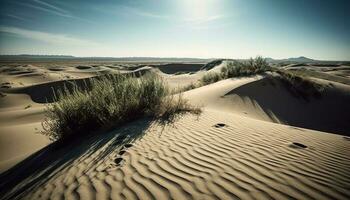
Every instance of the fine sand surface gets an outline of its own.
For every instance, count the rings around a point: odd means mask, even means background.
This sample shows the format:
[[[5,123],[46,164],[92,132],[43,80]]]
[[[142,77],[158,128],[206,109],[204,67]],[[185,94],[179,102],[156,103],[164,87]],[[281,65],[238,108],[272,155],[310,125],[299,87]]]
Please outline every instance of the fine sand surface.
[[[185,92],[184,96],[191,104],[201,106],[204,112],[199,116],[189,114],[181,116],[173,123],[165,124],[143,119],[128,124],[108,133],[96,136],[92,136],[64,147],[59,147],[40,134],[46,100],[52,95],[50,88],[60,88],[62,83],[69,84],[68,80],[91,77],[103,73],[146,71],[152,70],[161,75],[172,88],[182,87],[198,80],[204,73],[172,75],[162,71],[163,64],[159,69],[146,66],[139,68],[128,68],[120,64],[95,66],[84,64],[59,66],[51,73],[47,67],[30,65],[31,72],[25,78],[14,75],[3,69],[12,69],[2,65],[0,75],[2,83],[0,102],[0,199],[350,199],[350,138],[344,135],[350,135],[350,111],[349,104],[350,86],[336,81],[314,79],[327,87],[324,96],[320,99],[312,97],[306,99],[293,95],[271,75],[258,76],[225,80]],[[191,71],[200,67],[193,66],[186,70],[186,65],[170,65],[175,68],[166,72]],[[19,66],[16,72],[21,74],[27,67]]]

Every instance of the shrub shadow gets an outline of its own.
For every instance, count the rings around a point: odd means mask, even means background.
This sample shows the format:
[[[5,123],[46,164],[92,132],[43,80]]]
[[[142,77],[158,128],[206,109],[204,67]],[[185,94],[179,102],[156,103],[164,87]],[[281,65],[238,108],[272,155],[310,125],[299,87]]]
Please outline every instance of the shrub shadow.
[[[117,154],[124,145],[131,143],[143,137],[146,132],[155,122],[154,120],[148,118],[144,118],[139,120],[132,122],[106,133],[87,136],[82,141],[82,139],[71,141],[67,144],[63,145],[57,142],[55,142],[40,150],[0,175],[0,194],[2,195],[1,199],[20,199],[24,197],[29,193],[45,185],[50,180],[54,178],[57,174],[68,170],[72,167],[77,166],[83,162],[84,162],[85,169],[82,174],[87,174],[98,169],[105,161],[109,161],[112,154]]]

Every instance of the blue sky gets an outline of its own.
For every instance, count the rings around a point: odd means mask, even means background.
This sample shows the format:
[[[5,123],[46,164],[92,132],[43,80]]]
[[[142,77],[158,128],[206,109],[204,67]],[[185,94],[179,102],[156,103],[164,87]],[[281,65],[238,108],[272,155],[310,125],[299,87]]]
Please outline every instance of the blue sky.
[[[224,58],[247,58],[259,55],[267,57],[282,58],[301,56],[305,56],[317,59],[340,60],[350,60],[350,1],[302,0],[177,0],[34,0],[2,0],[0,7],[0,54],[59,54],[81,56],[113,56],[117,57],[130,56],[175,57]]]

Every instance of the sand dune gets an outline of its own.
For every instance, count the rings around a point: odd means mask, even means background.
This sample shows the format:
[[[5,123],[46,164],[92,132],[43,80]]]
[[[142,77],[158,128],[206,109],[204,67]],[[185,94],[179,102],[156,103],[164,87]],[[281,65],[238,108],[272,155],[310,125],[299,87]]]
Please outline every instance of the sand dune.
[[[0,168],[0,172],[2,172],[24,159],[36,151],[44,147],[50,143],[49,139],[45,136],[38,133],[41,131],[41,122],[44,117],[44,106],[33,102],[28,95],[22,94],[9,94],[7,93],[5,97],[0,97]]]
[[[192,116],[185,116],[173,126],[162,127],[158,124],[148,125],[145,121],[140,121],[110,133],[105,136],[91,139],[77,146],[73,145],[58,151],[48,148],[29,158],[1,176],[4,199],[11,199],[15,197],[22,197],[29,199],[67,198],[72,199],[106,199],[110,198],[121,199],[231,199],[239,198],[244,199],[314,199],[346,199],[350,194],[348,190],[350,175],[348,168],[350,161],[347,154],[350,147],[349,141],[340,136],[281,125],[242,117],[238,115],[212,111],[206,111],[199,118]],[[130,148],[123,147],[128,137],[134,138],[145,135]],[[293,142],[300,142],[308,147],[304,149],[291,146]],[[225,126],[218,128],[213,126],[222,122]],[[116,158],[120,158],[120,165],[115,164]],[[14,186],[13,190],[6,190]]]
[[[79,64],[66,67],[57,67],[52,70],[57,76],[46,82],[29,75],[25,85],[17,84],[17,79],[4,72],[0,76],[11,82],[12,87],[0,89],[5,96],[0,98],[0,194],[0,199],[242,199],[348,199],[350,195],[350,159],[348,155],[350,150],[350,141],[348,137],[329,133],[347,134],[349,129],[348,120],[350,86],[322,80],[328,86],[323,97],[319,99],[311,98],[307,100],[294,96],[280,84],[265,76],[258,76],[225,80],[185,92],[184,96],[193,104],[202,106],[203,112],[200,116],[184,115],[172,124],[165,124],[143,119],[128,124],[108,133],[88,137],[84,140],[74,142],[65,146],[49,142],[45,136],[36,133],[42,129],[40,123],[44,116],[45,99],[51,96],[52,87],[56,89],[73,80],[68,80],[61,75],[75,70],[80,77],[79,71],[90,70],[91,74],[74,81],[79,82],[93,75],[93,69],[99,70],[112,67],[84,67],[76,68]],[[156,69],[149,67],[126,69],[117,65],[114,70],[124,69],[123,73],[145,72],[151,70],[161,75],[173,87],[183,86],[199,79],[204,72],[176,75],[166,74]],[[35,66],[30,66],[40,71],[50,70]]]
[[[290,125],[339,134],[350,135],[350,125],[347,120],[350,119],[350,105],[346,102],[350,102],[350,86],[328,81],[322,81],[322,84],[327,86],[325,90],[320,98],[310,97],[306,99],[300,96],[295,96],[295,94],[287,90],[283,83],[271,77],[267,77],[267,78],[244,85],[225,94],[225,99],[227,98],[232,99],[235,105],[240,105],[240,109],[251,110],[258,110],[264,112],[269,119],[270,120]],[[256,118],[266,120],[266,117],[259,117],[255,115]]]

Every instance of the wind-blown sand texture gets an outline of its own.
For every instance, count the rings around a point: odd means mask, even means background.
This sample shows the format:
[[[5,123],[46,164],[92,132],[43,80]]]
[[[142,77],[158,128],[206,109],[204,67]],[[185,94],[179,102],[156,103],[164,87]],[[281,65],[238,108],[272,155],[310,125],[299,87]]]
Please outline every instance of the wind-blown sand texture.
[[[324,97],[305,100],[292,94],[270,75],[225,80],[185,92],[184,96],[193,104],[202,106],[203,112],[200,116],[184,115],[171,124],[164,124],[146,119],[136,121],[105,134],[90,137],[85,140],[75,142],[63,148],[49,142],[45,136],[35,133],[41,130],[41,122],[44,116],[44,104],[35,97],[49,97],[51,92],[45,92],[49,85],[58,85],[67,78],[53,77],[47,82],[32,76],[22,86],[16,81],[20,80],[5,72],[1,72],[2,80],[10,82],[11,87],[0,90],[5,96],[0,98],[0,144],[1,152],[0,199],[7,199],[350,199],[350,138],[344,135],[349,135],[350,125],[347,120],[350,114],[349,105],[350,86],[335,81],[316,79],[327,86]],[[195,82],[204,73],[173,75],[151,68],[141,68],[157,71],[173,88]],[[84,73],[85,68],[77,69],[72,66],[66,66],[58,73]],[[48,69],[32,65],[39,71]],[[94,72],[89,72],[84,78],[92,76]]]

